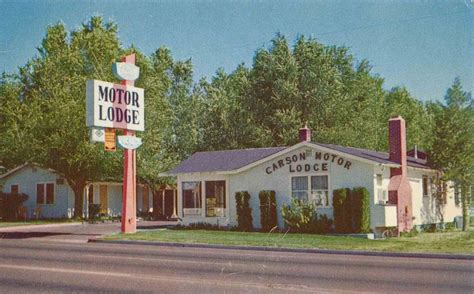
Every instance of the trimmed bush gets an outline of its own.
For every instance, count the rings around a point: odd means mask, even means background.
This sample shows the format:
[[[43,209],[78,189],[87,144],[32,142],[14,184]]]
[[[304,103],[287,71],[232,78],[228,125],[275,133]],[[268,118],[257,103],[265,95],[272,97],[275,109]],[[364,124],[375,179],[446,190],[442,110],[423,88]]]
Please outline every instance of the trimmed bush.
[[[333,224],[333,220],[327,217],[328,216],[324,214],[319,217],[316,215],[311,224],[310,232],[313,233],[320,234],[324,234],[331,233],[332,231]]]
[[[277,226],[277,219],[276,202],[275,191],[264,190],[259,192],[260,206],[260,215],[262,231],[269,231]]]
[[[0,217],[4,220],[15,220],[17,212],[20,207],[29,197],[28,195],[23,193],[17,194],[6,193],[0,192]]]
[[[311,202],[306,201],[295,198],[294,197],[289,205],[283,205],[281,209],[282,216],[286,226],[295,232],[310,232],[312,227],[313,222],[316,217],[315,205]]]
[[[352,205],[352,211],[353,231],[356,233],[370,233],[370,205],[369,194],[368,190],[364,187],[353,188],[351,195]]]
[[[250,194],[246,191],[240,191],[235,193],[236,208],[237,214],[237,224],[238,222],[237,229],[240,231],[253,231],[253,220],[249,203],[250,198]]]
[[[350,189],[345,188],[341,189],[337,189],[333,191],[333,197],[334,219],[335,231],[338,233],[348,233],[352,232],[352,214],[350,194]]]

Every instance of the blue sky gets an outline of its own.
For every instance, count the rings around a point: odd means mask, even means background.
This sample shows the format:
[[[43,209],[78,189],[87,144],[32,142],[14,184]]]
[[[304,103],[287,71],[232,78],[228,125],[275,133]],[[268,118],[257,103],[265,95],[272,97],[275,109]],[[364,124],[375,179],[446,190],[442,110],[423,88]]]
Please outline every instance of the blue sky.
[[[465,90],[472,91],[474,82],[474,0],[438,1],[207,1],[106,1],[80,1],[52,0],[48,1],[0,0],[0,71],[13,72],[35,55],[48,26],[62,20],[69,31],[76,29],[92,15],[100,14],[107,20],[113,20],[118,24],[120,40],[124,46],[134,45],[148,55],[161,46],[169,46],[175,59],[192,59],[196,80],[202,76],[211,77],[220,66],[229,72],[242,62],[250,67],[256,50],[270,45],[270,41],[278,31],[287,37],[292,44],[299,35],[317,38],[321,42],[328,45],[346,45],[357,60],[368,59],[373,67],[373,72],[385,78],[384,87],[405,86],[414,95],[423,100],[441,100],[456,76],[461,77]]]

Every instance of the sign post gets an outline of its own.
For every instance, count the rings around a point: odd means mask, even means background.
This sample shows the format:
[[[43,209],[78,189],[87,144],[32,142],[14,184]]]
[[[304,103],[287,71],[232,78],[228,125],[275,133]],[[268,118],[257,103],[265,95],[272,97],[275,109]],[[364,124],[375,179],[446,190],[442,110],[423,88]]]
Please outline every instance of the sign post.
[[[113,64],[113,73],[121,80],[121,84],[115,84],[103,81],[95,80],[88,81],[86,89],[87,95],[86,106],[87,110],[86,125],[93,128],[91,135],[91,140],[105,143],[105,149],[111,151],[115,151],[116,145],[115,128],[124,129],[124,136],[118,136],[119,144],[124,150],[123,190],[122,215],[122,224],[121,229],[122,233],[136,233],[136,153],[135,149],[141,145],[141,139],[134,136],[136,131],[144,131],[144,89],[134,87],[134,81],[139,77],[139,69],[135,64],[135,53],[122,58],[122,62]],[[96,128],[104,128],[106,134],[102,134],[101,130]]]
[[[136,153],[135,149],[124,149],[124,164],[123,187],[122,214],[122,220],[121,229],[122,233],[136,233]],[[126,56],[122,60],[122,62],[135,65],[135,54]],[[122,80],[122,85],[127,86],[134,86],[134,80]],[[125,136],[135,136],[134,131],[125,130]]]

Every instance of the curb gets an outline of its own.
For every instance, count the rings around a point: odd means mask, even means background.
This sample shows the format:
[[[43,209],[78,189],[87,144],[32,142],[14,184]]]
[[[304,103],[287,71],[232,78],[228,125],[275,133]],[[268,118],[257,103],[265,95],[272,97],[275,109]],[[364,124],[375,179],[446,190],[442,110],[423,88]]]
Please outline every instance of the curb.
[[[142,241],[120,240],[112,240],[90,239],[87,242],[92,243],[125,244],[126,245],[146,245],[151,246],[174,247],[197,248],[231,249],[236,250],[250,250],[257,251],[278,252],[301,253],[329,254],[336,255],[376,256],[389,257],[421,258],[436,259],[472,260],[474,260],[474,255],[454,254],[417,253],[407,253],[372,251],[344,250],[314,249],[275,247],[251,246],[220,245],[216,244],[188,243],[164,242],[154,241]]]
[[[77,225],[81,225],[84,223],[78,222],[68,222],[66,223],[62,223],[44,224],[38,225],[32,224],[28,225],[12,226],[4,227],[0,227],[0,232],[4,232],[13,231],[21,229],[38,228],[38,229],[55,227],[68,226]]]

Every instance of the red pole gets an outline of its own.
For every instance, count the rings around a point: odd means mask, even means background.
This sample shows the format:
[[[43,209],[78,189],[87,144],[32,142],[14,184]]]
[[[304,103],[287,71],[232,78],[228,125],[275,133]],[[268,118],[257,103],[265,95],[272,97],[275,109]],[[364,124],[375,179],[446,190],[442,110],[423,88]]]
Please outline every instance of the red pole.
[[[136,231],[136,158],[136,154],[135,150],[128,149],[124,149],[124,164],[123,187],[122,216],[121,233],[135,233]],[[122,62],[135,64],[135,53],[122,58]],[[134,81],[128,80],[123,80],[120,84],[128,86],[134,86]],[[125,130],[125,135],[134,136],[134,131]]]

